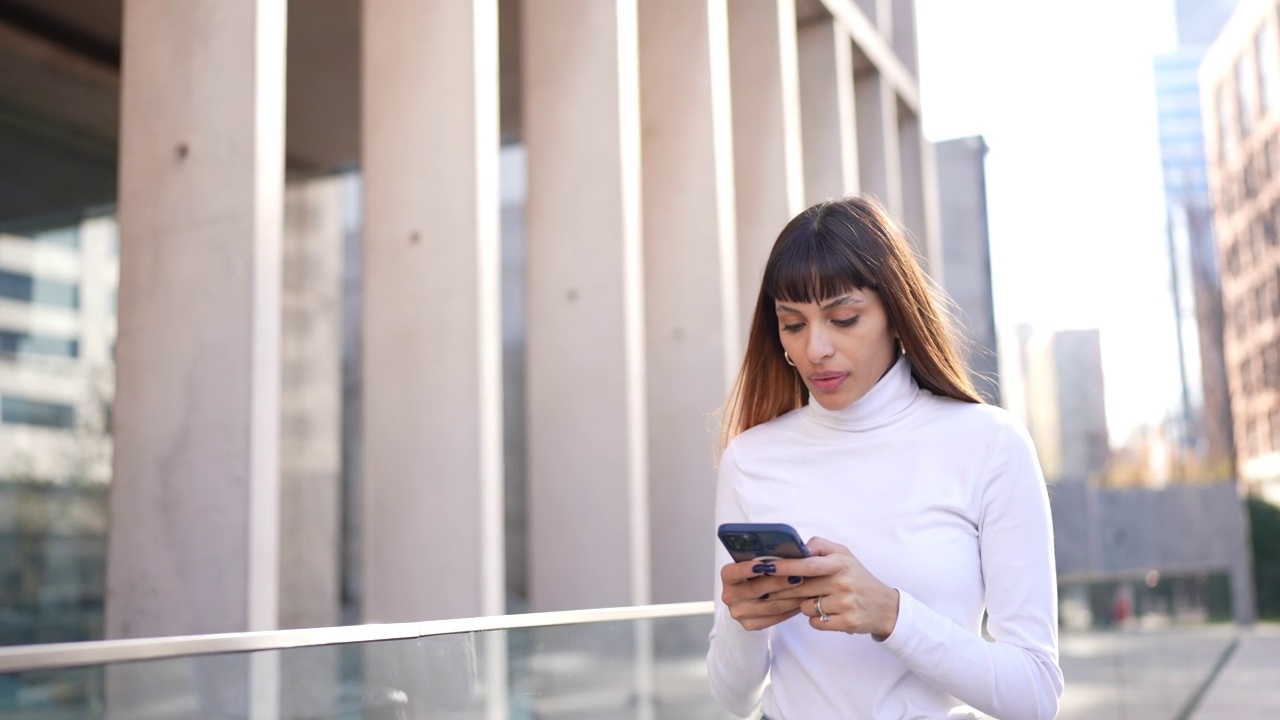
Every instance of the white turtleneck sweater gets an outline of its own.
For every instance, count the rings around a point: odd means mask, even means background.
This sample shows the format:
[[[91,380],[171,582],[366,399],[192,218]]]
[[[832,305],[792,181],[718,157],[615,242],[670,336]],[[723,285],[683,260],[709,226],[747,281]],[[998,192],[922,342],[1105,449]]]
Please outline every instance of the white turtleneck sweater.
[[[721,602],[720,568],[732,559],[717,545],[716,610],[708,657],[710,687],[719,704],[743,717],[760,707],[771,720],[920,719],[979,716],[974,709],[1004,720],[1054,718],[1063,686],[1057,651],[1056,583],[1051,524],[1046,489],[1031,441],[1025,430],[1000,408],[941,398],[916,386],[907,358],[902,357],[864,397],[842,411],[829,411],[814,402],[740,434],[726,449],[720,463],[715,522],[790,523],[805,540],[816,535],[846,546],[881,581],[900,592],[896,628],[883,643],[864,635],[814,630],[803,614],[764,631],[746,631]],[[980,635],[984,609],[991,642]]]

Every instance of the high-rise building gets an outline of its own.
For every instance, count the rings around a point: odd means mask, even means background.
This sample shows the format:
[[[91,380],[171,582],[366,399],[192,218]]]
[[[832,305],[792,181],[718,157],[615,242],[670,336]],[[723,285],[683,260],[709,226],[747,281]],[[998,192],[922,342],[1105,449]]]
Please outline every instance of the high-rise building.
[[[962,348],[975,386],[988,402],[1001,405],[1002,397],[992,290],[985,171],[986,144],[981,136],[972,136],[940,142],[934,147],[937,172],[944,289],[953,301],[965,342]]]
[[[1191,453],[1208,476],[1230,477],[1234,454],[1230,407],[1222,345],[1222,315],[1221,292],[1212,227],[1201,116],[1198,69],[1205,52],[1237,4],[1237,0],[1179,0],[1176,4],[1178,36],[1177,50],[1155,58],[1158,122],[1167,218],[1167,236],[1182,385],[1180,411],[1171,433],[1180,453]]]
[[[1105,470],[1110,454],[1106,417],[1099,331],[1095,329],[1048,332],[1029,332],[1020,327],[1018,356],[1022,359],[1021,375],[1024,386],[1026,424],[1035,443],[1045,478],[1050,482],[1085,482]]]
[[[1239,477],[1248,488],[1280,499],[1280,243],[1276,227],[1280,216],[1280,21],[1274,1],[1244,0],[1205,55],[1199,72],[1214,223],[1222,275],[1222,291],[1225,321],[1224,352],[1230,391]]]

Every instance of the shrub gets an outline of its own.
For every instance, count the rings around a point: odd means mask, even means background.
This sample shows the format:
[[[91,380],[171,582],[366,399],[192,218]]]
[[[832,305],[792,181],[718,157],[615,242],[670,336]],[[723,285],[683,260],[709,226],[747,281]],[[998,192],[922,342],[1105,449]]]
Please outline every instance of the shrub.
[[[1252,539],[1252,548],[1259,617],[1280,620],[1280,508],[1255,497],[1249,497],[1247,503]]]

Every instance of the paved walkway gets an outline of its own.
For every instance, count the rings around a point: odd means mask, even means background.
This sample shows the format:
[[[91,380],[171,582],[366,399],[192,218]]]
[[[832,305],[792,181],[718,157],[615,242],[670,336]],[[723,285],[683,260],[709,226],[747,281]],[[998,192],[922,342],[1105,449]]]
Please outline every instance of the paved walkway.
[[[1280,717],[1280,624],[1261,624],[1241,633],[1238,645],[1202,698],[1194,713],[1190,716],[1192,720],[1274,720]]]
[[[1264,624],[1242,630],[1230,625],[1220,625],[1098,633],[1064,632],[1060,641],[1061,663],[1067,680],[1059,720],[1280,720],[1280,625]]]

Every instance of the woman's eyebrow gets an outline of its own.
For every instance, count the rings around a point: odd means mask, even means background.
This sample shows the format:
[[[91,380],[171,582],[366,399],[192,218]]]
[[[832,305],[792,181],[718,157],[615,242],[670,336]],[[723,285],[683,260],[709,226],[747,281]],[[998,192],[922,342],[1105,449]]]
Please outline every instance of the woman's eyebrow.
[[[821,307],[822,312],[838,307],[846,305],[863,303],[865,299],[849,295],[836,299]],[[776,312],[787,312],[797,314],[804,314],[800,311],[782,303],[776,303],[775,308]]]
[[[822,310],[829,310],[841,306],[849,304],[858,304],[863,302],[863,299],[850,295],[846,295],[831,302],[824,306],[823,306]]]

